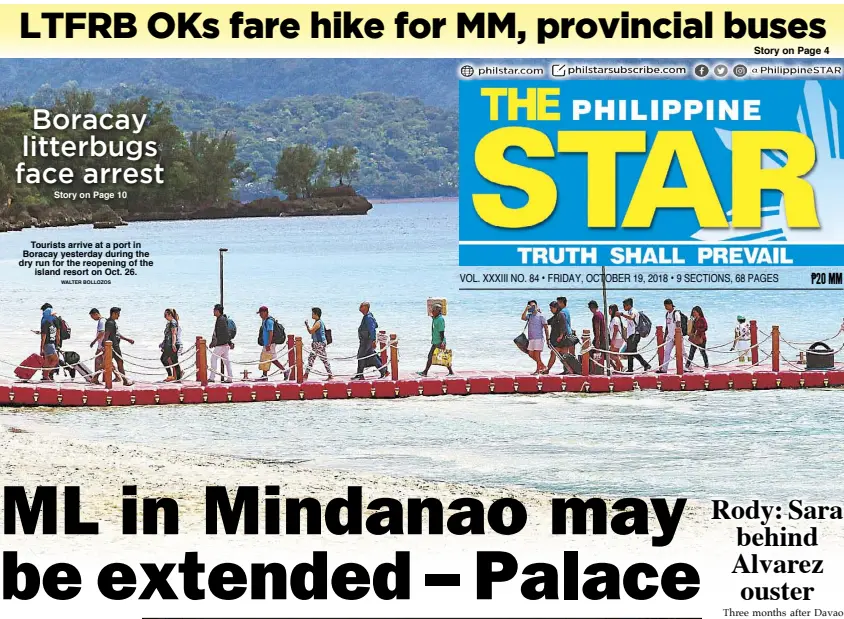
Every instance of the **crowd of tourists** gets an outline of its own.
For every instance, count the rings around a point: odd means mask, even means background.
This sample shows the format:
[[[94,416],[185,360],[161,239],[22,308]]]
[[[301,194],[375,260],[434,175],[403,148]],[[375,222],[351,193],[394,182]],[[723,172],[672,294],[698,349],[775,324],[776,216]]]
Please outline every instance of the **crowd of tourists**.
[[[595,300],[588,301],[587,306],[592,315],[589,341],[580,341],[573,326],[567,298],[561,296],[549,303],[550,317],[546,318],[536,300],[529,301],[522,312],[521,320],[525,322],[526,340],[523,349],[536,363],[535,374],[548,374],[558,358],[564,364],[563,373],[580,373],[580,361],[575,354],[577,345],[591,352],[591,361],[616,372],[623,372],[626,360],[626,372],[633,372],[636,361],[644,372],[651,370],[651,366],[638,351],[641,339],[650,335],[652,323],[645,313],[634,309],[634,298],[623,299],[620,310],[617,304],[608,305],[606,317]],[[680,326],[682,336],[689,339],[688,353],[684,355],[686,371],[693,371],[694,358],[699,351],[704,368],[710,367],[706,345],[709,326],[701,306],[693,306],[689,317],[677,308],[669,297],[663,304],[665,312],[662,362],[656,372],[667,373],[674,354],[676,328]],[[738,361],[744,363],[750,351],[750,328],[744,316],[738,315],[732,350],[737,351]],[[547,343],[549,350],[547,362],[543,361],[542,353]]]

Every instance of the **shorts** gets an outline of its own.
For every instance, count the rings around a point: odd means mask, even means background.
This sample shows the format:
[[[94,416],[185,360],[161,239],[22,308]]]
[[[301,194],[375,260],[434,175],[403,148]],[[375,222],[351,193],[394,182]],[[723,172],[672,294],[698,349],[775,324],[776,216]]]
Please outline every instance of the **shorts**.
[[[49,357],[53,356],[57,354],[57,349],[55,344],[45,344],[44,349],[44,355],[45,357]]]
[[[528,351],[542,351],[544,347],[544,340],[540,338],[538,339],[533,339],[529,340],[528,347]]]

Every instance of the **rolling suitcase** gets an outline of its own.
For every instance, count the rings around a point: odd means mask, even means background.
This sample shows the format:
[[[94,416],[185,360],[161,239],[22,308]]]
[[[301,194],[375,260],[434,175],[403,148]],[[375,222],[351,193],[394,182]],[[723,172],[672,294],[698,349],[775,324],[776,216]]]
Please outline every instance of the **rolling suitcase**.
[[[33,354],[28,357],[14,370],[14,374],[20,379],[26,381],[31,379],[43,366],[43,358],[38,354]]]
[[[566,370],[566,374],[573,374],[578,375],[582,374],[582,365],[580,360],[574,355],[567,353],[561,355],[561,360]]]

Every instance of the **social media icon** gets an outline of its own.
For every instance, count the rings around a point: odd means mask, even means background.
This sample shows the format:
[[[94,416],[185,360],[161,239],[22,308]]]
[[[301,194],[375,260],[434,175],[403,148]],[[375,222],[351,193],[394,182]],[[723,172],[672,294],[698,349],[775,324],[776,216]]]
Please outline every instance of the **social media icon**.
[[[737,77],[743,77],[747,74],[748,70],[746,66],[742,64],[738,64],[733,67],[733,74]]]
[[[718,77],[724,77],[728,74],[728,69],[726,65],[720,64],[715,66],[714,70],[714,74]]]
[[[696,76],[700,77],[704,77],[708,75],[709,69],[707,65],[703,64],[700,64],[695,67],[694,72]]]

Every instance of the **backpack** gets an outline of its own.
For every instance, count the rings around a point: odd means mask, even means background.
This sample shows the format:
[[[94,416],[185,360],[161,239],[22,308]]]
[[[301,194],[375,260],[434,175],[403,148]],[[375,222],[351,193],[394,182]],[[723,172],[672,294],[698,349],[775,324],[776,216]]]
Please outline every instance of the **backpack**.
[[[237,332],[237,328],[236,324],[234,320],[226,316],[228,333],[230,341],[233,341],[236,336]]]
[[[638,314],[638,319],[635,323],[636,331],[641,337],[647,337],[651,334],[652,325],[651,321],[644,312],[639,311]]]
[[[71,337],[71,329],[62,317],[58,316],[54,316],[54,320],[57,328],[59,332],[61,341],[69,340]]]
[[[681,324],[681,330],[684,335],[688,334],[689,324],[688,318],[684,313],[680,312]]]
[[[282,324],[278,320],[273,319],[274,324],[273,337],[273,344],[286,344],[286,335],[285,330]]]

